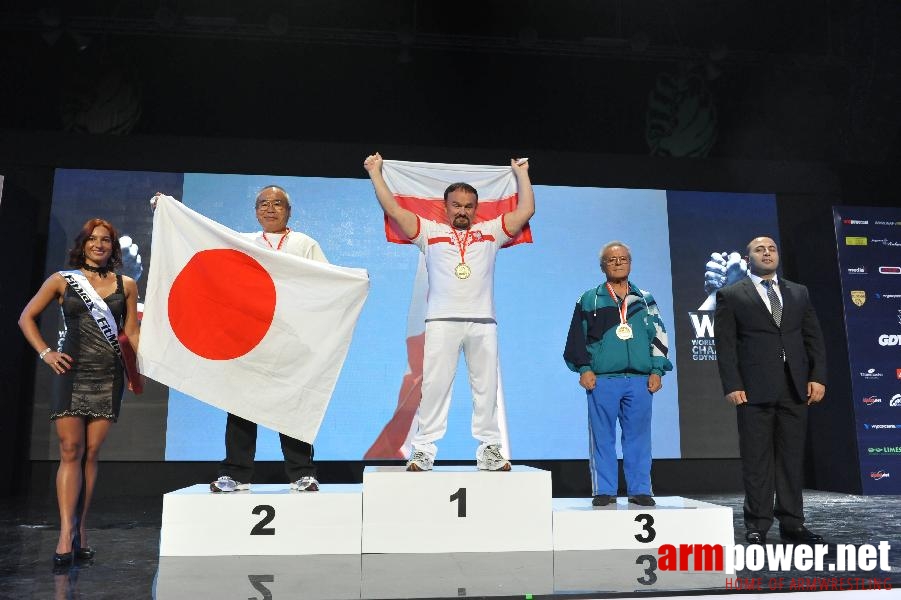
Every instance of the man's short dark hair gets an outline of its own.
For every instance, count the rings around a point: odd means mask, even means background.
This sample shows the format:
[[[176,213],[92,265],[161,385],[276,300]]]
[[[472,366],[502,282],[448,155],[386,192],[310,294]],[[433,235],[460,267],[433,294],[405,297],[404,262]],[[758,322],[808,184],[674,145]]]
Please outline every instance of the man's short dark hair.
[[[447,201],[449,194],[455,191],[461,190],[474,195],[477,203],[478,199],[478,193],[476,189],[471,185],[467,183],[461,182],[456,182],[458,183],[453,183],[447,187],[444,193],[444,198],[445,202]]]

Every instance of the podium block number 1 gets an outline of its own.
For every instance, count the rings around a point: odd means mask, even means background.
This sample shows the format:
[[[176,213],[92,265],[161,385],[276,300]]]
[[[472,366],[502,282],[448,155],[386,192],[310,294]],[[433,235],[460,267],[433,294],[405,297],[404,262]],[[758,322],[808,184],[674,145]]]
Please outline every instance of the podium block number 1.
[[[458,501],[457,512],[457,516],[460,518],[466,518],[466,487],[461,487],[454,493],[450,495],[449,500],[452,504],[454,501]]]
[[[265,527],[275,518],[275,510],[273,506],[269,505],[258,505],[252,509],[252,514],[259,515],[265,512],[265,516],[250,530],[250,535],[275,535],[275,528],[269,527]]]

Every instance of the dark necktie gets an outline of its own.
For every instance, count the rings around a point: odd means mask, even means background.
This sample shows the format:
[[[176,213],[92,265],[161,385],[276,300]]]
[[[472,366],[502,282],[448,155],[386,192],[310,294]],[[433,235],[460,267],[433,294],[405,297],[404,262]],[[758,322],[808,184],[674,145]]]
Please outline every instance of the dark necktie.
[[[773,280],[762,280],[761,283],[767,290],[767,297],[770,303],[772,315],[777,325],[781,325],[782,310],[782,306],[773,284]]]

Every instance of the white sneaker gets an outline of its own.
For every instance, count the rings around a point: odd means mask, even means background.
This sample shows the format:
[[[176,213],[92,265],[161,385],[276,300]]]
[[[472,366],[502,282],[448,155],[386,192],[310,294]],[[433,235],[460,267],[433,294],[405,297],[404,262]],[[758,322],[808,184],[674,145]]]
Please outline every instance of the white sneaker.
[[[319,491],[319,483],[315,477],[311,476],[305,476],[290,484],[291,490],[312,492]]]
[[[500,453],[500,445],[496,444],[492,444],[485,447],[481,454],[477,458],[477,466],[479,470],[496,471],[510,471],[512,468],[510,462]]]
[[[432,470],[434,459],[433,457],[421,451],[414,451],[411,457],[406,464],[406,471],[428,471]]]
[[[226,476],[221,476],[215,481],[210,483],[210,491],[216,493],[223,492],[248,491],[250,488],[250,483],[245,483],[237,482],[229,476],[225,475]]]

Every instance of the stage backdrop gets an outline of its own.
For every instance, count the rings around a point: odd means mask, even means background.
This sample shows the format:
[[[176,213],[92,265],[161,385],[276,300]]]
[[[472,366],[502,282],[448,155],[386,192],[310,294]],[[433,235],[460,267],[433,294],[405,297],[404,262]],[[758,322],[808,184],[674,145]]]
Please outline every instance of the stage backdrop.
[[[737,457],[734,415],[724,403],[713,358],[711,293],[742,270],[732,251],[742,252],[748,240],[759,234],[777,235],[775,196],[536,185],[537,212],[531,223],[534,242],[501,250],[497,260],[496,291],[501,368],[512,459],[578,459],[588,457],[585,394],[561,358],[572,309],[581,293],[602,281],[597,252],[605,242],[616,239],[630,244],[633,256],[632,282],[654,294],[670,337],[674,369],[654,399],[653,452],[656,458]],[[143,295],[149,255],[152,215],[147,201],[157,190],[180,198],[191,208],[238,231],[258,231],[253,209],[255,193],[266,184],[278,184],[290,192],[293,208],[290,226],[317,238],[331,263],[368,269],[372,286],[316,443],[317,460],[360,460],[393,413],[407,364],[406,341],[408,311],[418,259],[417,248],[385,242],[383,217],[367,179],[73,170],[56,171],[46,273],[61,269],[67,248],[83,221],[98,215],[109,219],[120,229],[128,258],[124,271],[137,278]],[[221,460],[225,414],[186,395],[151,382],[143,396],[127,395],[120,420],[105,447],[105,460]],[[476,444],[470,435],[471,403],[465,362],[460,361],[446,438],[439,443],[439,459],[473,459]],[[47,419],[47,402],[55,377],[38,367],[31,451],[32,459],[56,458],[57,444]],[[281,460],[277,435],[261,430],[257,459]],[[55,339],[59,320],[49,309],[41,324],[47,340]]]
[[[834,207],[834,214],[855,416],[862,487],[865,494],[901,494],[901,209],[884,207]]]

